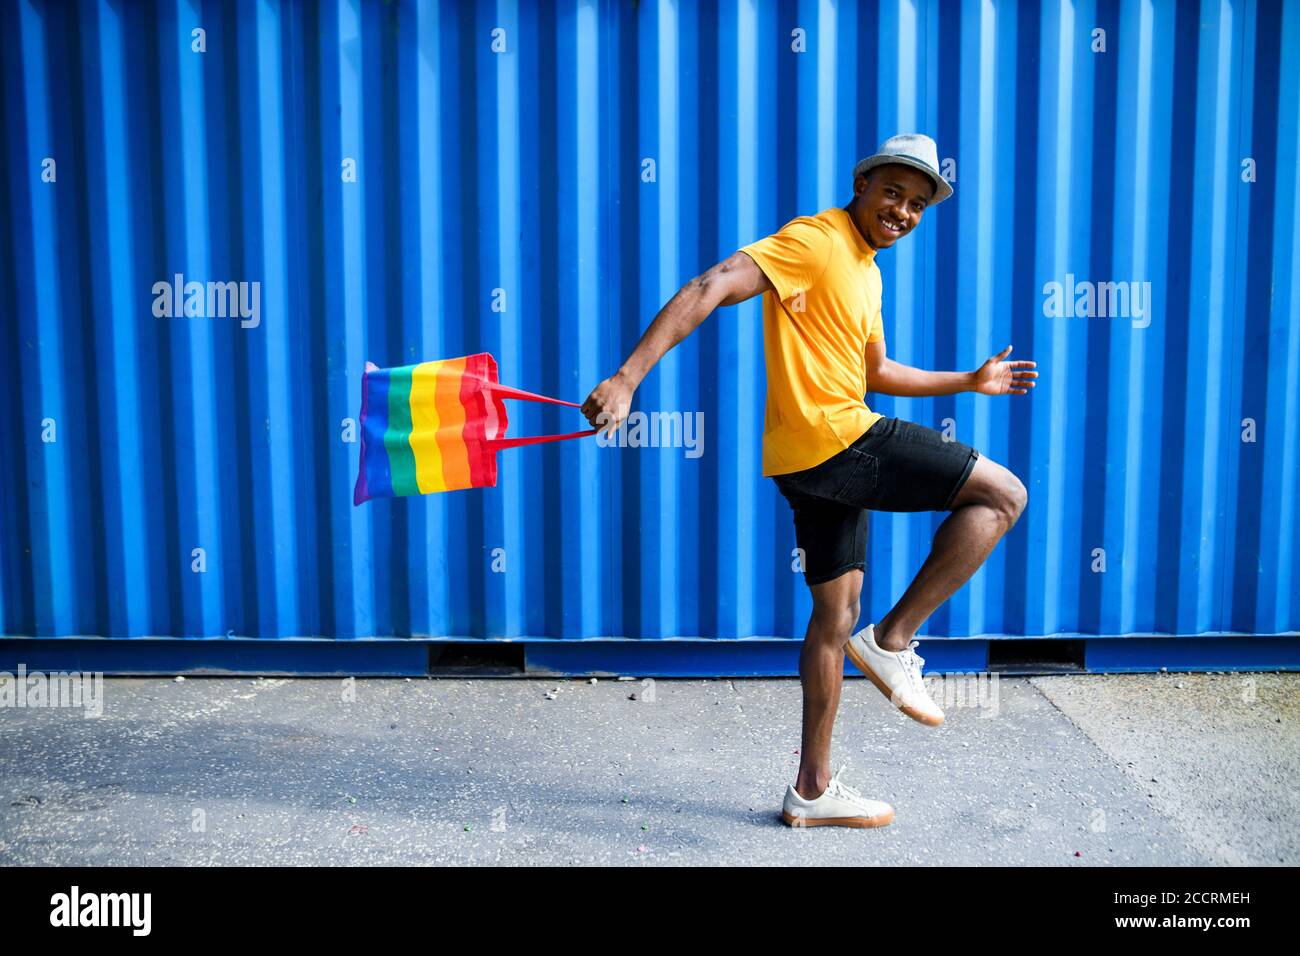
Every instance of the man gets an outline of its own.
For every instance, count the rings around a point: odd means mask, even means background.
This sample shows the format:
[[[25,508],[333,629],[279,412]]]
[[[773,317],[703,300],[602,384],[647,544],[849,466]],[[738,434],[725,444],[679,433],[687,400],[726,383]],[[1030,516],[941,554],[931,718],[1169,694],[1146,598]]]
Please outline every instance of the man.
[[[892,137],[854,168],[854,197],[848,206],[793,220],[775,234],[745,247],[683,286],[658,314],[620,370],[595,388],[581,408],[592,426],[615,428],[626,418],[635,389],[653,365],[719,306],[733,305],[763,293],[767,387],[762,469],[790,504],[814,606],[799,661],[804,703],[801,761],[795,785],[787,787],[782,818],[791,825],[882,826],[894,818],[890,804],[866,798],[829,771],[832,730],[841,692],[845,655],[904,713],[925,725],[938,726],[944,717],[924,688],[914,637],[925,620],[975,572],[1027,505],[1027,491],[1014,475],[961,442],[947,441],[936,430],[875,413],[863,402],[866,391],[905,396],[945,395],[969,390],[985,395],[1028,394],[1037,375],[1033,361],[1005,361],[1011,345],[972,372],[928,372],[888,359],[881,318],[881,279],[874,257],[916,229],[926,208],[948,198],[953,190],[938,172],[937,145],[928,136],[907,134]],[[950,511],[933,539],[931,553],[900,600],[879,622],[853,634],[860,612],[868,510],[897,512]]]

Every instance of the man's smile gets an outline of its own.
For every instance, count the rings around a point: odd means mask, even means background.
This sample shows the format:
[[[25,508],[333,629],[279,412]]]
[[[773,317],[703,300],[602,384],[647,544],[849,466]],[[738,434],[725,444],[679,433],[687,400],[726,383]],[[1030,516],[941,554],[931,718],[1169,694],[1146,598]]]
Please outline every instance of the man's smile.
[[[888,214],[878,214],[877,218],[883,229],[886,235],[896,238],[904,234],[907,230],[906,224],[893,218]]]

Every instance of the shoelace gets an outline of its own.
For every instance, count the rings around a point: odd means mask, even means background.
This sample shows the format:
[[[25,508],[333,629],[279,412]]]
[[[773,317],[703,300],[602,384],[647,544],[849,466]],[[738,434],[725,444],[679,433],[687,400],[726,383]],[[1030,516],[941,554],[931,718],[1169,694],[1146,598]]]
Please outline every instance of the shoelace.
[[[922,666],[925,660],[917,654],[914,649],[919,646],[919,641],[913,641],[903,650],[899,654],[900,661],[915,692],[924,694],[925,692],[922,676]]]
[[[845,783],[840,779],[842,774],[848,765],[844,763],[833,776],[827,790],[834,790],[836,795],[859,799],[864,799],[863,794],[857,789]]]

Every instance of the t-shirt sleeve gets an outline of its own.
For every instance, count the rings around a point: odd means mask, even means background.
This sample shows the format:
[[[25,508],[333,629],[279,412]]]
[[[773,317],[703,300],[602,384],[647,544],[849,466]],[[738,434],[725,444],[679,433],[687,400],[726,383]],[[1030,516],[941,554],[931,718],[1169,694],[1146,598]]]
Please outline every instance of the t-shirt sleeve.
[[[883,341],[884,337],[882,306],[882,285],[879,270],[873,263],[871,274],[872,297],[876,304],[874,312],[868,319],[867,326],[867,343]]]
[[[769,279],[780,300],[784,302],[801,291],[807,292],[822,275],[831,255],[833,239],[826,227],[811,217],[799,217],[789,222],[780,231],[739,250],[750,256]]]
[[[867,342],[872,343],[884,340],[884,334],[881,308],[877,308],[873,317],[871,318],[868,331]]]

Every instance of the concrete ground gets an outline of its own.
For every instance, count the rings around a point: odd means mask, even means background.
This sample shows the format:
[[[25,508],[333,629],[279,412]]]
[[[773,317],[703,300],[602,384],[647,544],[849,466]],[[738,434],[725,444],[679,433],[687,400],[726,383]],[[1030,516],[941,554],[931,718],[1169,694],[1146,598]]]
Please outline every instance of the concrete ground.
[[[648,682],[510,679],[222,679],[106,679],[103,717],[91,720],[75,709],[0,708],[0,865],[385,864],[631,864],[1296,865],[1300,852],[1300,675],[1157,675],[935,680],[931,693],[947,705],[948,721],[936,730],[911,722],[862,678],[847,680],[835,737],[835,763],[847,762],[846,781],[896,806],[895,824],[878,830],[788,829],[776,816],[798,761],[800,692],[797,680],[664,680]]]

